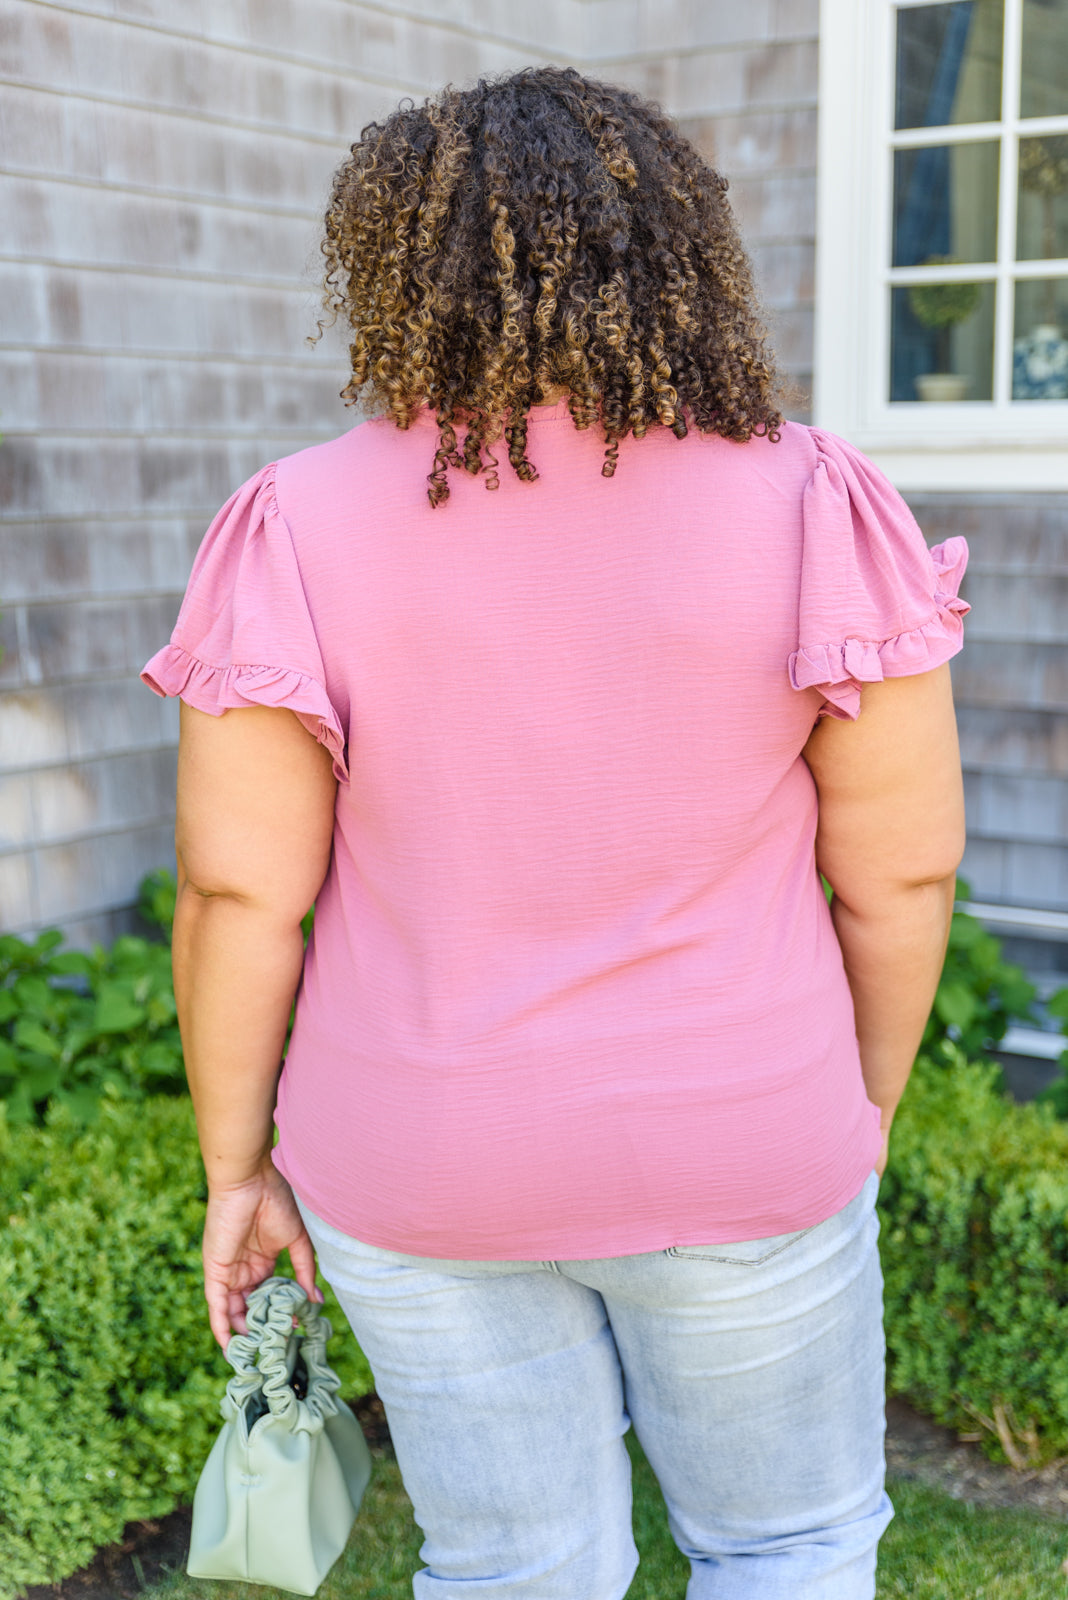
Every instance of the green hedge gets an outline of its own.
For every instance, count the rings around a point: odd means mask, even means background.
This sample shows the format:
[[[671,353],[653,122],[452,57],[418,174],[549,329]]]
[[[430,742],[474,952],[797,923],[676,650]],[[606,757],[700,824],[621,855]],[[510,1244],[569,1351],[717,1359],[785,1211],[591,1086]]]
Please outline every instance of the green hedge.
[[[189,1498],[219,1422],[218,1403],[229,1370],[209,1331],[202,1288],[200,1250],[204,1187],[191,1106],[187,1098],[155,1097],[131,1104],[104,1092],[96,1120],[86,1128],[70,1107],[54,1106],[44,1126],[8,1127],[0,1109],[0,1214],[7,1220],[0,1242],[0,1598],[10,1600],[23,1585],[59,1580],[88,1561],[97,1547],[119,1538],[126,1521],[162,1515]],[[349,1396],[372,1388],[370,1371],[328,1289],[326,1309],[337,1331],[329,1352]]]
[[[0,1247],[0,1600],[10,1600],[20,1586],[61,1579],[134,1519],[161,1515],[189,1498],[218,1423],[217,1404],[228,1370],[208,1331],[198,1254],[205,1186],[182,1074],[167,945],[128,938],[90,955],[60,950],[60,935],[46,934],[31,942],[0,938],[0,1214],[9,1220]],[[974,918],[958,915],[922,1055],[898,1117],[880,1196],[890,1387],[945,1424],[981,1432],[988,1453],[1025,1465],[1068,1450],[1068,1126],[1068,1072],[1043,1106],[1018,1106],[1001,1094],[998,1067],[971,1059],[1030,1009],[1032,990]],[[337,1330],[330,1354],[349,1396],[371,1388],[372,1376],[327,1288],[327,1310]],[[166,932],[173,909],[174,879],[161,872],[142,886],[142,913]],[[1050,1008],[1068,1017],[1068,990]]]
[[[959,1429],[980,1431],[990,1456],[1026,1466],[1068,1451],[1068,1128],[1047,1105],[1017,1105],[1000,1092],[997,1066],[969,1061],[951,1045],[942,1044],[939,1061],[920,1057],[894,1126],[890,1163],[880,1190],[890,1388],[939,1421]]]
[[[162,1514],[189,1498],[217,1426],[217,1404],[228,1370],[208,1331],[200,1277],[199,1240],[204,1192],[190,1104],[183,1098],[155,1097],[133,1105],[105,1092],[96,1121],[86,1128],[66,1106],[51,1109],[45,1126],[0,1127],[0,1203],[9,1222],[0,1242],[0,1600],[10,1600],[20,1585],[56,1580],[76,1569],[131,1520]],[[942,1060],[921,1059],[895,1125],[892,1158],[880,1195],[890,1387],[950,1426],[981,1430],[990,1455],[1034,1462],[1068,1450],[1068,1128],[1048,1108],[1016,1105],[998,1092],[996,1068],[968,1062],[952,1045],[941,1045]],[[327,1289],[327,1310],[338,1330],[330,1351],[349,1396],[371,1388],[372,1376]]]

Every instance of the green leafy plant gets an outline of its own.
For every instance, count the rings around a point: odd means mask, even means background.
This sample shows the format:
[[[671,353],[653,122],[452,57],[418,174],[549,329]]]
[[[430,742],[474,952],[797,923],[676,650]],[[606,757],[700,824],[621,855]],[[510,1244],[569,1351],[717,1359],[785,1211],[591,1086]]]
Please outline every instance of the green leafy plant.
[[[950,327],[963,320],[973,313],[979,302],[981,287],[977,282],[954,282],[934,284],[917,284],[910,287],[908,296],[910,307],[919,320],[926,326],[937,329]],[[956,264],[956,258],[936,256],[927,259],[922,265]]]
[[[950,364],[950,338],[952,327],[971,316],[979,304],[983,286],[977,282],[954,282],[915,284],[908,289],[908,303],[913,313],[921,323],[937,333],[936,365],[939,371],[948,371]],[[932,255],[923,260],[922,266],[957,265],[960,259],[946,255]]]
[[[191,1104],[187,1098],[153,1096],[136,1103],[119,1099],[109,1085],[101,1094],[96,1122],[82,1125],[68,1105],[53,1104],[43,1125],[8,1126],[0,1106],[0,1307],[0,1600],[11,1600],[22,1586],[58,1581],[88,1561],[96,1548],[119,1538],[126,1522],[162,1515],[189,1500],[220,1422],[218,1406],[229,1370],[209,1331],[202,1287],[200,1241],[205,1193]],[[374,1379],[330,1291],[324,1285],[325,1309],[336,1331],[328,1353],[349,1397],[370,1391]]]
[[[163,868],[141,881],[138,906],[142,920],[163,930],[167,943],[124,935],[109,949],[97,946],[92,953],[62,949],[63,934],[49,929],[30,941],[12,935],[0,936],[0,1096],[12,1124],[42,1120],[48,1105],[62,1103],[82,1122],[93,1119],[104,1089],[121,1098],[138,1099],[153,1093],[184,1094],[186,1085],[174,997],[170,946],[177,892],[175,877]],[[306,944],[313,924],[314,908],[301,921]]]
[[[50,932],[31,942],[0,938],[0,1091],[12,1116],[0,1109],[0,1278],[4,1324],[0,1355],[0,1600],[11,1600],[19,1586],[58,1580],[75,1569],[131,1520],[160,1515],[189,1498],[215,1430],[225,1365],[207,1330],[198,1255],[204,1191],[191,1105],[184,1094],[167,945],[129,938],[91,954],[60,950],[61,936]],[[1010,1019],[1029,1015],[1033,990],[975,918],[958,913],[923,1053],[898,1116],[880,1199],[890,1387],[942,1422],[980,1432],[990,1455],[1029,1467],[1068,1449],[1068,1137],[1051,1104],[1018,1106],[1001,1094],[997,1067],[970,1058],[1001,1038]],[[338,1333],[330,1355],[350,1395],[373,1387],[369,1370],[328,1289],[326,1309]],[[166,930],[173,915],[174,879],[155,873],[142,887],[141,913]],[[1068,990],[1050,1008],[1068,1021]]]
[[[158,869],[143,879],[139,887],[138,908],[142,920],[163,930],[169,940],[172,933],[177,892],[177,884],[173,874],[168,869]]]
[[[1068,1047],[1059,1058],[1060,1074],[1038,1097],[1039,1101],[1050,1105],[1060,1118],[1068,1120]],[[1048,1014],[1061,1020],[1063,1034],[1068,1035],[1068,987],[1062,987],[1053,994],[1046,1003],[1046,1010]]]
[[[1021,967],[1004,960],[1001,943],[973,916],[959,911],[953,914],[946,957],[931,1013],[924,1032],[921,1048],[929,1054],[942,1039],[956,1045],[969,1060],[982,1059],[1003,1038],[1011,1022],[1033,1019],[1036,991]],[[957,881],[957,899],[969,900],[971,888],[962,878]]]
[[[1000,1092],[996,1066],[967,1060],[957,1046],[944,1040],[918,1062],[895,1123],[880,1199],[890,1388],[945,1425],[980,1433],[989,1455],[1027,1468],[1068,1450],[1068,1374],[1063,1357],[1068,1339],[1068,1128],[1047,1105],[1016,1104]]]
[[[139,1098],[152,1092],[180,1093],[185,1089],[181,1049],[175,1009],[169,947],[133,937],[120,937],[108,951],[99,946],[93,953],[60,949],[62,934],[51,929],[29,943],[14,936],[0,936],[0,1097],[6,1102],[8,1119],[13,1123],[40,1120],[49,1102],[64,1103],[81,1121],[93,1118],[104,1086],[120,1097]]]
[[[104,1090],[96,1123],[81,1126],[65,1105],[52,1108],[43,1124],[10,1129],[0,1114],[0,1205],[8,1222],[0,1238],[5,1332],[0,1370],[0,1600],[11,1600],[21,1585],[59,1581],[136,1519],[161,1515],[189,1498],[218,1424],[217,1403],[228,1371],[208,1332],[202,1296],[198,1242],[204,1193],[189,1100],[156,1096],[134,1105]],[[953,1062],[920,1059],[899,1114],[879,1202],[891,1389],[950,1426],[981,1432],[989,1455],[1029,1467],[1068,1450],[1068,1379],[1062,1358],[1068,1333],[1068,1128],[1036,1106],[1016,1106],[997,1092],[995,1073],[943,1043]],[[366,1363],[327,1290],[327,1312],[336,1330],[329,1354],[350,1397],[374,1386]]]

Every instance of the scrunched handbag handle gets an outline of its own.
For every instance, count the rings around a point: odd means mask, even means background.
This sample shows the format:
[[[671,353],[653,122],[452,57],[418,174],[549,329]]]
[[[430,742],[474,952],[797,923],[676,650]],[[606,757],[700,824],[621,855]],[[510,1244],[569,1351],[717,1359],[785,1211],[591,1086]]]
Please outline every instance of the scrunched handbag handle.
[[[253,1399],[260,1398],[272,1417],[284,1423],[291,1431],[318,1432],[326,1418],[338,1412],[339,1404],[335,1397],[341,1381],[326,1361],[326,1346],[333,1330],[329,1321],[295,1281],[282,1277],[271,1277],[251,1292],[247,1299],[248,1334],[234,1334],[226,1345],[226,1358],[235,1370],[220,1406],[225,1419],[234,1420]],[[307,1390],[301,1398],[296,1394],[291,1381],[298,1354],[307,1374]],[[302,1324],[303,1334],[295,1332],[294,1317]]]

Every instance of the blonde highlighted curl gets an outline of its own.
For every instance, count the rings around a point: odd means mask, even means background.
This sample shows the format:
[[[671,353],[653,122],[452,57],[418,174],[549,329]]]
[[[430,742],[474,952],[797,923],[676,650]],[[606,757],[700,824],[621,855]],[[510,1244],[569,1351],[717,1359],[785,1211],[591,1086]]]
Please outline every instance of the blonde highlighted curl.
[[[689,426],[742,442],[759,433],[777,441],[783,418],[775,403],[776,375],[757,310],[751,268],[725,197],[728,181],[709,167],[663,113],[631,92],[585,78],[572,69],[545,67],[442,92],[418,107],[406,101],[385,121],[368,125],[335,176],[324,238],[326,310],[351,325],[351,375],[341,397],[406,429],[424,404],[432,408],[440,435],[427,487],[432,507],[449,499],[448,468],[486,474],[486,488],[499,487],[493,445],[503,434],[512,468],[524,482],[539,476],[527,453],[527,412],[555,391],[564,390],[575,427],[600,426],[606,442],[603,475],[614,475],[622,439],[662,425],[683,439]]]

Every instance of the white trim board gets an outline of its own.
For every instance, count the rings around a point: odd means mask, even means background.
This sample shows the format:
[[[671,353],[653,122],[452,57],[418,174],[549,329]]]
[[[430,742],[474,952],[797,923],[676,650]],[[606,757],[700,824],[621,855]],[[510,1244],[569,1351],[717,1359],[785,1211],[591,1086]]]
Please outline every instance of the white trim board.
[[[1063,1034],[1019,1026],[1010,1026],[1002,1038],[993,1045],[994,1051],[1057,1062],[1068,1048],[1068,1041]]]
[[[865,452],[899,490],[908,491],[976,493],[999,492],[1068,492],[1068,448],[1062,444],[1057,449],[1037,450],[1006,448],[995,450],[985,446],[962,449],[902,449],[896,446],[882,448],[877,440],[867,440],[853,431],[851,441]]]
[[[1011,933],[1040,939],[1068,941],[1068,912],[979,902],[956,901],[954,909],[974,917],[992,929],[1007,934]]]

